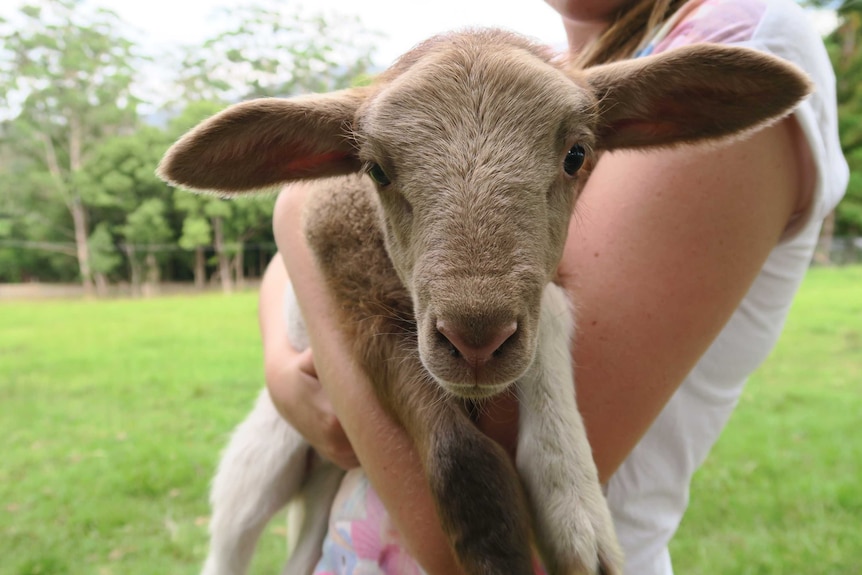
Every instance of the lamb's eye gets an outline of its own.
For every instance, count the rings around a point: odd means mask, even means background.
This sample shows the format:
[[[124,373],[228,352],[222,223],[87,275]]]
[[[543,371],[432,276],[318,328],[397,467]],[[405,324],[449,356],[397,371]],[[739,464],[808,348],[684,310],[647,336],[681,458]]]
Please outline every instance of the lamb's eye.
[[[584,148],[580,145],[576,144],[568,151],[564,160],[564,170],[568,175],[573,176],[584,164],[586,153]]]
[[[379,186],[384,187],[390,184],[391,181],[382,168],[379,164],[374,163],[369,166],[368,170],[368,174]]]

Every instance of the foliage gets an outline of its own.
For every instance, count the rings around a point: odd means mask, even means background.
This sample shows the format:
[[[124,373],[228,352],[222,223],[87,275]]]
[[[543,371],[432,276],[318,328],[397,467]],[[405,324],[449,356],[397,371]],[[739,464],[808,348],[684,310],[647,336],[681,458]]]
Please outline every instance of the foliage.
[[[150,198],[143,201],[128,217],[125,225],[121,227],[121,234],[129,244],[145,246],[150,249],[170,240],[172,232],[165,218],[165,204],[160,198]]]
[[[836,9],[840,17],[840,24],[825,40],[836,74],[839,111],[839,126],[842,148],[851,170],[851,175],[845,198],[836,209],[836,232],[840,235],[862,235],[862,2],[855,0],[810,0],[810,4]]]
[[[185,218],[183,222],[182,234],[179,240],[179,244],[183,249],[190,250],[200,247],[210,245],[212,241],[212,228],[208,220],[199,214],[193,214]]]
[[[233,427],[245,416],[263,385],[262,360],[256,321],[257,294],[250,292],[228,297],[219,295],[87,302],[0,302],[0,387],[0,575],[44,573],[198,574],[205,553],[208,486],[220,453]],[[833,575],[862,572],[859,518],[862,511],[862,442],[856,441],[862,409],[862,314],[862,268],[813,269],[804,283],[775,353],[752,379],[728,427],[693,484],[690,509],[671,548],[677,572],[708,575],[767,574]],[[284,550],[284,521],[278,519],[265,531],[254,573],[276,573]]]
[[[105,211],[111,209],[126,213],[134,209],[143,199],[152,197],[164,199],[170,196],[170,188],[156,176],[154,168],[173,139],[162,130],[151,126],[142,126],[129,135],[116,136],[105,141],[95,149],[77,175],[76,184],[84,200],[95,210]]]
[[[80,170],[91,150],[106,138],[132,126],[136,118],[137,101],[131,91],[137,57],[130,42],[117,33],[123,28],[116,15],[108,10],[93,8],[80,0],[34,0],[22,6],[15,21],[0,23],[0,36],[3,40],[0,65],[0,101],[20,101],[20,111],[3,129],[4,140],[11,142],[14,150],[36,162],[35,166],[41,174],[40,192],[54,194],[54,203],[64,204],[70,215],[80,276],[86,286],[91,287],[92,274],[87,240],[89,233],[87,204],[77,184]]]
[[[230,285],[231,277],[260,272],[260,261],[274,253],[270,224],[273,198],[268,196],[232,202],[175,190],[155,177],[155,169],[166,148],[189,128],[239,98],[341,88],[368,75],[374,34],[360,33],[361,23],[349,18],[326,18],[280,2],[236,5],[217,14],[223,30],[202,44],[183,47],[182,65],[171,75],[164,71],[162,101],[148,103],[151,115],[140,116],[142,48],[128,39],[131,30],[112,12],[98,7],[98,0],[29,0],[8,20],[0,19],[0,101],[11,103],[0,122],[0,281],[75,280],[103,287],[107,280],[139,282],[141,260],[146,259],[150,278],[188,279],[193,270],[197,285],[204,286],[207,272],[215,269]],[[171,62],[171,53],[153,55],[162,64]],[[184,95],[181,102],[168,101],[167,93]],[[261,254],[244,264],[245,252]]]
[[[60,163],[65,164],[77,155],[86,155],[88,148],[102,137],[130,125],[135,118],[137,102],[130,91],[137,59],[132,44],[117,33],[124,28],[116,15],[106,9],[94,8],[80,0],[34,0],[20,8],[20,20],[3,23],[3,46],[6,56],[0,69],[0,92],[6,101],[21,100],[18,129],[41,141],[31,142],[34,156],[45,162],[44,150],[36,148],[45,137],[51,139]],[[79,150],[74,149],[74,142],[64,143],[76,137],[75,130],[83,131]]]
[[[285,0],[257,0],[233,5],[214,14],[221,28],[202,44],[167,48],[150,56],[165,72],[155,93],[149,85],[148,115],[142,117],[143,47],[131,41],[131,29],[112,12],[99,7],[98,0],[25,0],[19,11],[0,21],[0,100],[8,105],[0,114],[0,282],[23,281],[127,281],[133,279],[136,259],[150,254],[162,278],[185,281],[193,276],[201,287],[210,278],[260,273],[259,261],[275,252],[269,223],[273,200],[271,196],[229,202],[208,196],[192,196],[163,184],[153,173],[167,146],[196,123],[238,99],[328,90],[369,82],[375,34],[351,16],[317,14]],[[837,72],[842,144],[852,171],[847,197],[837,209],[837,234],[862,234],[862,1],[810,0],[808,4],[831,7],[841,14],[842,24],[826,41]],[[162,239],[158,250],[130,253],[128,236],[136,225],[130,218],[144,218],[143,205],[154,234]]]
[[[219,15],[222,20],[234,24],[223,32],[206,41],[202,47],[191,47],[185,55],[179,75],[179,82],[186,100],[234,101],[259,97],[286,96],[309,92],[324,92],[349,86],[354,78],[367,72],[371,64],[372,44],[375,34],[362,29],[360,22],[354,18],[341,15],[337,18],[327,19],[318,14],[308,14],[298,6],[271,1],[267,4],[258,3],[222,9]]]
[[[49,175],[40,170],[36,161],[29,157],[18,155],[7,155],[6,162],[0,161],[0,282],[42,280],[74,281],[77,276],[77,267],[74,262],[75,252],[70,231],[71,227],[71,218],[64,204],[57,202]]]
[[[90,236],[88,241],[92,262],[93,270],[106,276],[117,270],[122,263],[122,259],[119,254],[114,245],[112,235],[106,222],[101,222],[96,227]]]

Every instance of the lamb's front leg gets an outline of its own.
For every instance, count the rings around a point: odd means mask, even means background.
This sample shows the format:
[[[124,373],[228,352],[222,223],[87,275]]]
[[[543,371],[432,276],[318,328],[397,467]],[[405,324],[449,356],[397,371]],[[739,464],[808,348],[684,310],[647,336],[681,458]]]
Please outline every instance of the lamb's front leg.
[[[555,284],[549,284],[543,295],[537,354],[533,366],[519,382],[520,422],[517,463],[532,508],[537,542],[550,575],[617,574],[622,573],[622,558],[583,424],[576,406],[570,348],[574,327],[569,300],[564,290]]]
[[[443,527],[464,571],[471,575],[533,575],[529,510],[515,470],[504,450],[478,430],[466,416],[452,416],[434,430],[425,461],[430,486]]]
[[[404,377],[385,379],[400,382],[382,396],[394,399],[390,412],[400,419],[417,446],[442,526],[464,572],[470,575],[532,575],[531,522],[528,507],[518,475],[508,455],[498,444],[478,430],[461,406],[444,392],[424,371],[417,357],[405,358],[400,365]]]

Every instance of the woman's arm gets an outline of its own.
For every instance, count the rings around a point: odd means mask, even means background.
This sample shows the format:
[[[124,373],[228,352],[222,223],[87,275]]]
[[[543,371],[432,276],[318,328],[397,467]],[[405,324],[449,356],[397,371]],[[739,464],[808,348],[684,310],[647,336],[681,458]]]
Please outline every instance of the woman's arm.
[[[737,307],[799,203],[801,176],[798,127],[790,119],[725,148],[690,148],[607,155],[599,162],[579,202],[558,279],[570,291],[578,309],[578,330],[574,348],[579,406],[584,416],[600,475],[605,481],[625,458]],[[303,189],[284,194],[276,215],[276,235],[306,318],[310,318],[310,333],[321,381],[371,481],[420,564],[432,575],[457,572],[437,521],[416,453],[402,429],[387,417],[373,395],[371,386],[348,357],[327,295],[300,232],[299,218]],[[511,450],[516,432],[511,401],[502,400],[486,411],[481,427]]]
[[[288,338],[284,315],[285,289],[289,280],[280,254],[276,254],[264,273],[259,296],[259,320],[264,356],[265,380],[274,404],[284,418],[292,424],[320,454],[345,469],[356,467],[359,463],[328,398],[318,380],[311,348],[301,352],[294,349]]]

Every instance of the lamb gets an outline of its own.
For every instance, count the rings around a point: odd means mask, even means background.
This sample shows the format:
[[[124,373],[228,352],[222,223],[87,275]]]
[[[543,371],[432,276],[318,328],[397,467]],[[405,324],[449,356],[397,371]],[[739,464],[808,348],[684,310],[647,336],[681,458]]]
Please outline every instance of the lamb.
[[[167,152],[158,173],[174,185],[232,195],[300,180],[313,180],[315,188],[303,219],[304,233],[335,301],[354,356],[373,383],[381,403],[415,441],[444,530],[464,571],[472,575],[530,575],[533,544],[538,550],[549,574],[621,574],[622,558],[575,401],[569,346],[573,331],[571,305],[565,292],[553,282],[576,198],[600,152],[732,139],[784,116],[810,90],[806,77],[791,65],[749,49],[702,44],[636,60],[580,69],[520,36],[498,30],[471,30],[434,37],[406,54],[370,86],[290,99],[263,99],[236,104],[191,130]],[[244,574],[263,524],[301,488],[308,446],[277,414],[264,391],[250,417],[236,430],[214,481],[211,549],[205,574]],[[474,427],[468,407],[515,386],[522,410],[515,466],[501,448]],[[340,476],[325,464],[316,470],[324,479],[311,485],[325,502]],[[316,551],[307,549],[292,559],[283,573],[311,573]],[[312,532],[324,529],[326,513],[310,514]],[[300,324],[293,340],[304,346]]]

